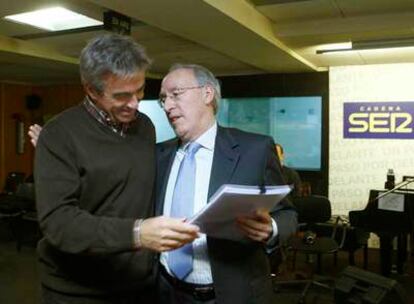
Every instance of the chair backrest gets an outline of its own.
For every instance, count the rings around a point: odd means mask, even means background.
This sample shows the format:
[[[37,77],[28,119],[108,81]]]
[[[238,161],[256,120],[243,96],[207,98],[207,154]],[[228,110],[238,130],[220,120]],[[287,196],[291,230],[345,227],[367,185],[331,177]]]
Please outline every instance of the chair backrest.
[[[23,183],[25,178],[25,173],[21,172],[11,172],[7,175],[6,179],[5,184],[3,191],[4,192],[8,194],[12,194],[16,192],[19,184]]]
[[[294,198],[293,203],[297,210],[298,216],[298,220],[299,224],[302,223],[322,223],[328,221],[331,217],[331,206],[330,202],[328,198],[324,196],[314,195],[310,195],[310,196]]]
[[[312,195],[311,185],[310,182],[305,181],[301,183],[300,196],[304,197]]]
[[[16,196],[28,199],[34,200],[35,198],[35,194],[34,183],[25,182],[20,184],[19,184],[15,193]]]
[[[28,211],[34,211],[36,210],[35,199],[35,194],[34,183],[25,182],[20,184],[19,185],[14,195],[16,198],[17,204],[21,210]]]

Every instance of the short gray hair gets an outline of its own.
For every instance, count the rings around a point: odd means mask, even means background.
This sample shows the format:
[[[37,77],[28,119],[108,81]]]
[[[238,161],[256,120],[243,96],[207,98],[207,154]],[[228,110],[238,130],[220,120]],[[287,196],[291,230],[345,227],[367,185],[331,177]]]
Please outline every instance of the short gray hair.
[[[197,81],[200,86],[209,85],[214,89],[213,105],[214,113],[216,114],[218,110],[218,105],[221,98],[221,89],[219,80],[217,79],[211,71],[204,67],[200,65],[194,64],[186,64],[178,63],[170,66],[169,73],[170,73],[176,70],[183,69],[187,69],[192,70]]]
[[[80,72],[82,83],[90,85],[99,93],[103,92],[105,87],[104,78],[109,74],[125,78],[131,76],[139,71],[144,71],[150,66],[151,62],[144,49],[141,45],[134,41],[131,37],[111,33],[101,35],[91,40],[82,51],[80,57]]]

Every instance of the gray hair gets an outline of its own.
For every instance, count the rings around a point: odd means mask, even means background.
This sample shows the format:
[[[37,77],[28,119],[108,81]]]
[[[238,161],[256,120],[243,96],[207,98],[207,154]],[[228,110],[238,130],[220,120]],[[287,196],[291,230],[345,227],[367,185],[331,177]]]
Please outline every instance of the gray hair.
[[[80,72],[82,83],[90,85],[99,93],[103,93],[105,86],[104,78],[109,74],[124,78],[131,76],[139,71],[145,71],[151,63],[151,61],[142,46],[129,37],[111,33],[101,35],[91,40],[82,51],[80,57]]]
[[[211,86],[214,90],[213,104],[214,113],[216,114],[218,110],[218,105],[221,98],[221,89],[219,81],[210,70],[200,65],[194,64],[186,64],[178,63],[170,66],[169,73],[170,73],[176,70],[183,69],[187,69],[192,70],[197,81],[198,85],[203,86],[207,85]]]

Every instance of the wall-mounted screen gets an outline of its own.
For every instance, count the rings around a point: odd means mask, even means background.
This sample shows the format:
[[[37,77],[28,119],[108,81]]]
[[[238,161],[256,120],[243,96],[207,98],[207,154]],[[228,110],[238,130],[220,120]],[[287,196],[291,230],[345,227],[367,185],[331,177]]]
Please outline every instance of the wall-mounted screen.
[[[149,116],[155,126],[156,132],[156,139],[157,143],[173,138],[175,136],[174,132],[169,123],[165,113],[163,109],[159,105],[157,100],[142,100],[139,104],[139,111]]]
[[[316,171],[321,169],[322,113],[322,98],[319,96],[308,96],[306,97],[277,97],[255,98],[226,98],[221,100],[217,117],[219,124],[223,126],[233,127],[248,131],[272,136],[274,140],[283,146],[285,154],[285,164],[290,167],[302,170],[307,170]],[[140,103],[140,110],[148,115],[156,126],[157,142],[160,142],[175,136],[164,113],[155,100],[147,100]]]

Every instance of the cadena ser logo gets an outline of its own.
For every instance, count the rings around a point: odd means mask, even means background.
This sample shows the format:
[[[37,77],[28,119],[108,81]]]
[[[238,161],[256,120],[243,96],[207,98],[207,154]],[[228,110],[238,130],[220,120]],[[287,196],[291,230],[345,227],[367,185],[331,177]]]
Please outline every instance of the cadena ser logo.
[[[414,112],[414,102],[344,102],[344,138],[365,138],[410,139],[414,138],[413,128],[414,128],[413,120]]]

